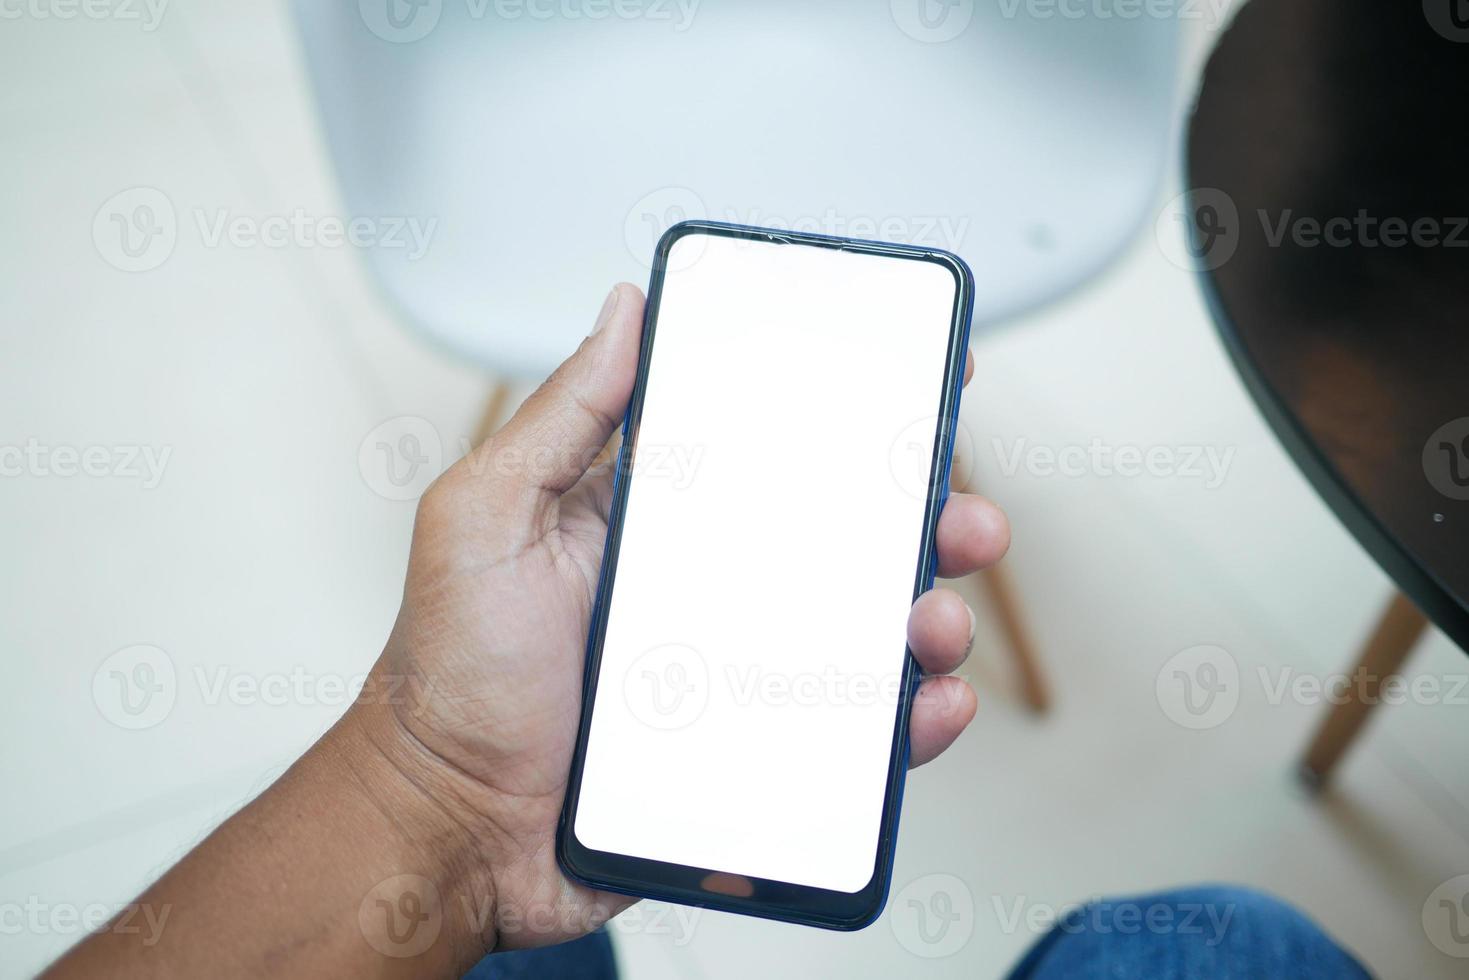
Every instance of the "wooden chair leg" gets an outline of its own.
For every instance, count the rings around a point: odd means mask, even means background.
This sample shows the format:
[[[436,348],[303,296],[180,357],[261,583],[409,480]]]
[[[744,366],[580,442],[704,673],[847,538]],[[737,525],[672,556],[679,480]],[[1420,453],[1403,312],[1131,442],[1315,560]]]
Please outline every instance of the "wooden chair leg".
[[[1426,617],[1402,593],[1396,593],[1389,603],[1361,654],[1342,702],[1332,706],[1317,731],[1300,766],[1300,776],[1309,787],[1318,788],[1327,781],[1337,763],[1356,737],[1378,700],[1382,685],[1399,671],[1405,659],[1428,625]]]
[[[1050,704],[1049,686],[1034,647],[1024,623],[1009,576],[1002,565],[996,565],[981,573],[985,585],[1018,672],[1023,697],[1030,708],[1039,714],[1047,711]]]
[[[496,431],[506,419],[504,418],[510,394],[510,385],[502,381],[497,381],[491,389],[481,416],[474,433],[471,445],[477,447]]]

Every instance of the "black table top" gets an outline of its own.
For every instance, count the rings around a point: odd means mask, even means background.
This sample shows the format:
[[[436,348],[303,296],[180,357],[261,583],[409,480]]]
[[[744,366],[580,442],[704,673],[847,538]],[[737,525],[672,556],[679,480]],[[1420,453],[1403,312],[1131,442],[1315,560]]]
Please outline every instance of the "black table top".
[[[1188,181],[1195,250],[1222,338],[1261,411],[1295,461],[1336,514],[1396,583],[1459,647],[1469,650],[1469,148],[1469,18],[1455,19],[1458,1],[1253,0],[1241,10],[1209,61],[1188,139]]]

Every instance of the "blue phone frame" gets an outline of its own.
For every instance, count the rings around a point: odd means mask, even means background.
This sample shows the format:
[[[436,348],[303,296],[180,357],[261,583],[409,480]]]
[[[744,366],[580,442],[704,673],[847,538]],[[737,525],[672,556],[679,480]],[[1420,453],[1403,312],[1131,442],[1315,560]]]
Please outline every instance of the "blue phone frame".
[[[941,264],[955,276],[956,288],[944,379],[938,406],[935,444],[913,598],[932,588],[937,566],[935,539],[938,517],[948,496],[954,442],[972,314],[974,290],[972,273],[960,257],[942,250],[706,221],[685,221],[670,228],[657,244],[647,299],[636,382],[622,426],[623,443],[617,459],[613,497],[597,593],[588,636],[579,729],[556,840],[557,859],[565,875],[585,885],[607,891],[836,930],[856,930],[872,923],[882,912],[890,885],[897,831],[909,754],[908,721],[921,673],[909,649],[906,654],[873,875],[864,889],[849,893],[592,850],[579,843],[573,831],[610,602],[630,484],[627,478],[634,457],[665,275],[672,245],[686,235],[703,234],[798,246],[813,246]],[[748,896],[728,887],[731,880],[750,890]]]

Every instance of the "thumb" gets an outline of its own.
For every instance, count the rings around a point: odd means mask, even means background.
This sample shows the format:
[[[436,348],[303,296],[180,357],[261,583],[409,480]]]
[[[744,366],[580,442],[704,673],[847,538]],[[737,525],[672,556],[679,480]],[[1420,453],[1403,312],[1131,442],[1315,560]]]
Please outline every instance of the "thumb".
[[[636,286],[621,282],[609,294],[589,336],[524,403],[504,427],[474,451],[475,463],[519,484],[518,490],[561,494],[576,484],[622,421],[635,381],[645,298]]]

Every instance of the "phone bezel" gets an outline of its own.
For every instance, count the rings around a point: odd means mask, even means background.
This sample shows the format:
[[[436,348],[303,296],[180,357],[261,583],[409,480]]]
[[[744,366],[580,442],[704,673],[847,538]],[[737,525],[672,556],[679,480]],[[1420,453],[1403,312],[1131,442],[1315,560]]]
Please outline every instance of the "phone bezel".
[[[948,495],[953,446],[973,305],[973,277],[961,258],[943,250],[707,221],[685,221],[671,227],[657,244],[647,298],[636,382],[623,423],[608,530],[586,652],[579,729],[557,835],[557,857],[563,871],[574,880],[602,890],[831,929],[854,930],[870,924],[883,910],[889,885],[909,751],[908,726],[912,702],[921,674],[910,651],[905,652],[904,675],[896,714],[885,797],[872,877],[860,891],[849,893],[686,866],[587,848],[574,835],[575,820],[605,631],[630,484],[626,476],[634,456],[662,292],[671,249],[678,240],[693,233],[797,246],[813,246],[940,264],[953,274],[956,285],[945,371],[935,424],[937,429],[913,598],[932,587],[936,568],[935,538],[938,516]],[[730,882],[749,888],[750,895],[734,894]],[[722,886],[716,891],[705,885],[712,876]]]

